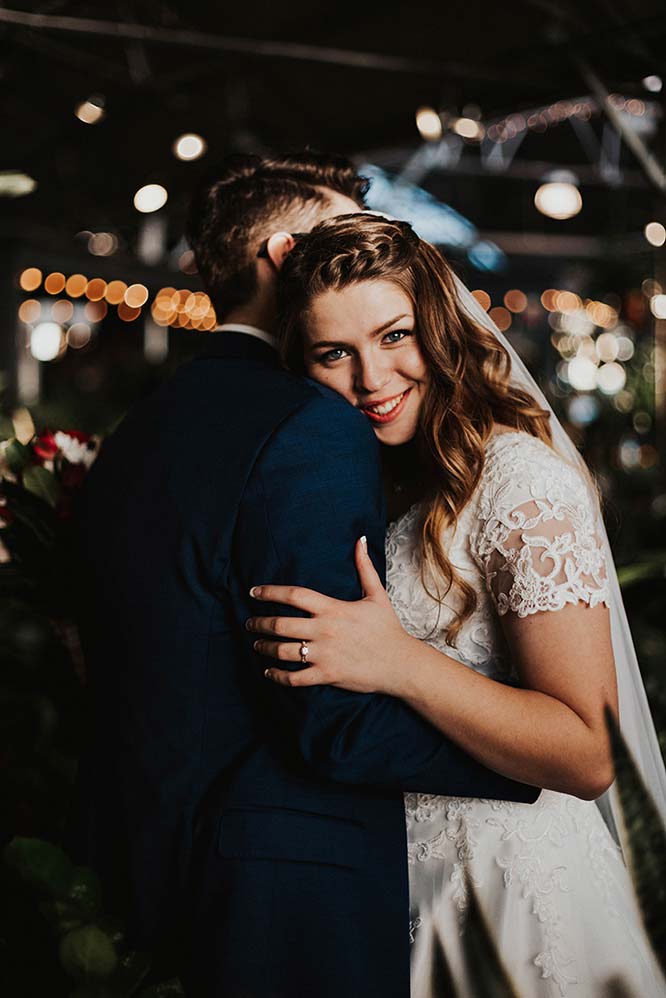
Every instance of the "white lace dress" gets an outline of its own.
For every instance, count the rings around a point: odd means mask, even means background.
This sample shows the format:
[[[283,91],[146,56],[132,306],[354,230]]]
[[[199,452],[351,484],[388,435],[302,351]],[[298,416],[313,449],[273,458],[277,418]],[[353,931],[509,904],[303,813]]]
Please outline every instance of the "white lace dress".
[[[467,868],[505,964],[522,998],[602,998],[608,979],[619,975],[637,998],[664,998],[666,989],[641,928],[632,889],[621,855],[594,802],[544,790],[534,805],[407,793],[406,798],[413,951],[412,998],[432,998],[427,969],[430,934],[424,926],[433,911],[461,998],[473,998],[465,977],[460,942],[460,924],[467,903],[463,870]],[[473,616],[465,623],[454,650],[445,643],[446,628],[454,613],[450,597],[440,608],[422,585],[418,540],[421,510],[417,505],[392,524],[387,535],[387,583],[389,595],[406,631],[485,675],[511,684],[515,679],[500,625],[500,616],[511,611],[522,617],[541,611],[554,612],[579,600],[591,606],[608,601],[603,552],[598,541],[596,517],[581,476],[542,442],[522,432],[496,434],[488,444],[483,476],[454,533],[445,539],[449,557],[475,589],[479,601]]]

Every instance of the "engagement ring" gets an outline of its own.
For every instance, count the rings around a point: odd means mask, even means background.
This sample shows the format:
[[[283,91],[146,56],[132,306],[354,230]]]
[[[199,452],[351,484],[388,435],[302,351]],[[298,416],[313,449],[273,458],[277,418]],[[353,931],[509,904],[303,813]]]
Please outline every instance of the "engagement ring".
[[[308,657],[309,651],[309,647],[307,641],[301,641],[300,650],[300,655],[302,664],[306,665]]]

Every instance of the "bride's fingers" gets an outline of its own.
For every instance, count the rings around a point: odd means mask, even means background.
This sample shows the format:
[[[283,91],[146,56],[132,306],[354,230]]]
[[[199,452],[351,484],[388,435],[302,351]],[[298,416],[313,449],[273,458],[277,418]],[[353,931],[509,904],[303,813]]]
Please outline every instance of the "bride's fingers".
[[[309,641],[314,639],[315,635],[316,623],[313,618],[289,617],[251,617],[245,623],[245,628],[249,631],[255,632],[275,637]]]
[[[250,596],[257,601],[266,601],[294,607],[311,614],[321,612],[326,609],[328,605],[336,601],[317,592],[303,587],[293,586],[265,585],[253,586],[250,592]]]
[[[259,639],[253,643],[254,650],[259,654],[282,661],[301,663],[302,661],[300,641],[275,641],[264,639]],[[308,654],[312,654],[311,646],[308,646]]]
[[[358,574],[364,596],[374,599],[382,599],[387,598],[385,589],[370,557],[367,547],[367,541],[364,535],[356,542],[355,557],[355,561]]]
[[[292,687],[304,687],[327,684],[327,680],[324,671],[315,665],[310,667],[296,671],[282,670],[275,668],[270,668],[265,671],[264,676],[277,684]]]

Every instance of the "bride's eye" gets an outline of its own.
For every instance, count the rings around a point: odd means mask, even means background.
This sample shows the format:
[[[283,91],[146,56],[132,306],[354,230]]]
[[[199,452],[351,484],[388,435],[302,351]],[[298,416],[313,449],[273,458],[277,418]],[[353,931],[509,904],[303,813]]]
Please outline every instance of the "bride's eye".
[[[326,364],[334,362],[342,358],[347,352],[342,348],[336,348],[321,354],[317,357],[318,362]]]
[[[406,337],[413,335],[413,330],[405,329],[397,329],[389,332],[384,336],[383,341],[392,344],[399,342]]]

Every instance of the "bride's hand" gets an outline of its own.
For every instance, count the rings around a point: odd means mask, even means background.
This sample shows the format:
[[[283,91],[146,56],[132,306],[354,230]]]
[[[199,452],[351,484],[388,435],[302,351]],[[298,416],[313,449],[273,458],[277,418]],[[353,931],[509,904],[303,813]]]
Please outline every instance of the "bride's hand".
[[[327,684],[338,686],[354,692],[385,692],[399,697],[401,680],[405,675],[411,645],[415,642],[402,628],[368,554],[365,542],[362,538],[356,544],[355,559],[364,597],[356,602],[340,601],[302,587],[263,585],[254,587],[250,594],[257,600],[287,605],[309,613],[310,617],[253,617],[246,622],[246,628],[263,636],[253,644],[257,652],[268,657],[293,663],[301,663],[301,642],[308,642],[307,667],[295,671],[273,667],[266,670],[266,677],[285,686],[300,687]]]

